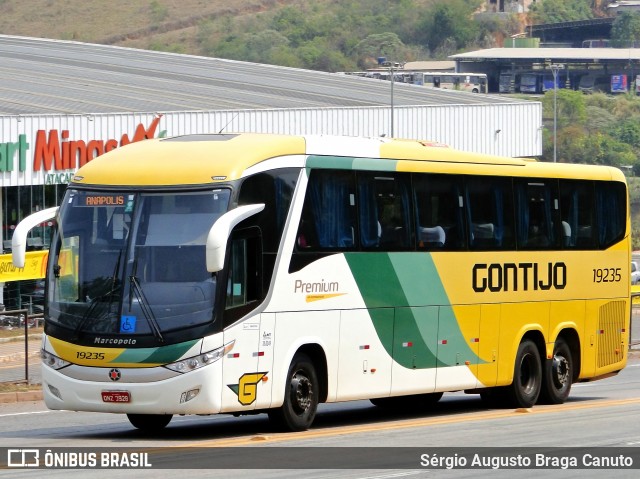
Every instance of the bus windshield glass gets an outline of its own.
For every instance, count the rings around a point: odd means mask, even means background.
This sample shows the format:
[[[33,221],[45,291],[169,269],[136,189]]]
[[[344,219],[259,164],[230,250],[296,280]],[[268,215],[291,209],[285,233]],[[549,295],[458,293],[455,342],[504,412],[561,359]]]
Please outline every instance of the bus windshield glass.
[[[48,274],[49,322],[71,330],[73,337],[78,339],[84,335],[152,335],[162,342],[164,333],[210,322],[213,318],[216,277],[206,270],[205,247],[208,232],[213,224],[228,208],[230,192],[225,189],[211,191],[156,193],[99,192],[69,189],[60,210],[59,223]]]

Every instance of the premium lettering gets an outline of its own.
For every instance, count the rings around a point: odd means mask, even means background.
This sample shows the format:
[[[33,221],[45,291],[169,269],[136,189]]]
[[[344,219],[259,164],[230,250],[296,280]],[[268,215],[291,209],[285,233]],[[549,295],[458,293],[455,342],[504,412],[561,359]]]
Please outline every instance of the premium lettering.
[[[553,263],[544,264],[532,263],[495,263],[489,264],[483,263],[475,264],[472,269],[472,287],[475,292],[483,292],[487,291],[494,292],[519,291],[532,291],[556,289],[560,290],[566,288],[567,278],[567,269],[565,263],[561,262]]]
[[[296,293],[325,293],[338,292],[339,288],[339,282],[326,282],[323,280],[319,282],[304,282],[301,280],[295,280],[294,291]]]

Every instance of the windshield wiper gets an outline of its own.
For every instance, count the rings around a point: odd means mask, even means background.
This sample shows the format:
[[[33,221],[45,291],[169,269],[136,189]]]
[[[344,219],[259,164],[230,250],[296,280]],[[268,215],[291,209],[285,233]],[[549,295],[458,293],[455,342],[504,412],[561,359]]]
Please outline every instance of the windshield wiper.
[[[107,310],[107,314],[111,311],[112,301],[113,296],[120,290],[119,286],[116,287],[101,295],[91,299],[89,306],[86,312],[85,312],[77,326],[75,327],[73,336],[74,340],[78,340],[83,329],[91,317],[97,306],[104,299],[108,297],[110,298],[109,303]]]
[[[135,275],[129,276],[130,283],[137,298],[141,309],[146,320],[154,336],[160,343],[165,342],[161,332],[160,327],[148,303],[138,279]]]
[[[107,310],[107,316],[111,311],[113,301],[113,297],[120,289],[117,276],[120,266],[123,250],[120,249],[111,280],[110,288],[107,292],[90,299],[89,307],[88,308],[75,328],[73,334],[74,340],[78,340],[83,329],[92,315],[98,304],[105,298],[109,297],[109,302]]]

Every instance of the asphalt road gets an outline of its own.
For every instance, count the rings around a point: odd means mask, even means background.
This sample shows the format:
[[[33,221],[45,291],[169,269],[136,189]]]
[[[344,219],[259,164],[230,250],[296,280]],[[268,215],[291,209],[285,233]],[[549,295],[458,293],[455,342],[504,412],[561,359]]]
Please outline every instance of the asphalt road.
[[[235,418],[230,416],[176,417],[164,431],[154,434],[146,434],[134,429],[123,416],[108,414],[49,411],[41,401],[0,405],[0,454],[4,448],[36,448],[42,451],[63,447],[70,451],[82,451],[86,448],[102,448],[125,447],[127,451],[151,448],[161,456],[152,456],[155,467],[170,467],[148,471],[117,469],[91,471],[91,477],[174,477],[178,474],[190,477],[301,477],[314,478],[337,477],[353,478],[430,477],[469,477],[473,472],[467,469],[445,471],[434,468],[424,469],[413,463],[387,469],[345,469],[352,453],[354,461],[361,451],[374,451],[373,465],[390,454],[402,461],[402,454],[413,450],[389,448],[415,448],[426,453],[443,454],[442,447],[450,447],[462,454],[485,447],[498,447],[507,454],[529,447],[552,452],[570,446],[616,454],[628,447],[637,452],[640,440],[637,418],[640,413],[640,360],[635,353],[627,368],[615,377],[599,381],[574,385],[570,399],[565,405],[541,405],[528,410],[488,409],[477,396],[460,393],[447,394],[432,410],[419,412],[391,412],[374,407],[367,401],[322,405],[313,429],[299,433],[275,433],[264,415]],[[562,470],[536,471],[550,477],[603,477],[603,470]],[[472,477],[531,477],[533,470],[483,470],[475,470]],[[86,475],[88,471],[46,470],[47,476],[61,477]],[[637,477],[637,470],[615,470],[615,477]],[[313,458],[325,460],[324,466],[305,469]],[[16,470],[0,470],[0,477],[18,477]],[[228,460],[235,461],[232,470],[218,470],[216,464],[229,464]],[[328,447],[382,449],[324,450]],[[287,468],[276,469],[285,459],[289,460]],[[204,465],[206,469],[190,469]]]

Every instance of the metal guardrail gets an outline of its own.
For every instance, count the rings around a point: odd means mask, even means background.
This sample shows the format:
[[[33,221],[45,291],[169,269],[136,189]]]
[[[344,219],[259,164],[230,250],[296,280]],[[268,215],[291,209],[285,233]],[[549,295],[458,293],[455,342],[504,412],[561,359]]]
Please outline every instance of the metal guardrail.
[[[29,365],[33,363],[31,356],[38,353],[30,350],[38,339],[31,337],[30,331],[42,324],[43,314],[29,314],[29,310],[25,309],[8,311],[0,310],[0,383],[12,383],[29,382],[30,378]]]
[[[633,329],[634,319],[634,315],[639,317],[637,319],[640,323],[640,292],[631,292],[631,315],[629,325],[629,348],[631,349],[635,346],[640,345],[640,338],[636,340],[633,339],[633,335],[634,327]],[[640,326],[639,324],[635,326]]]

